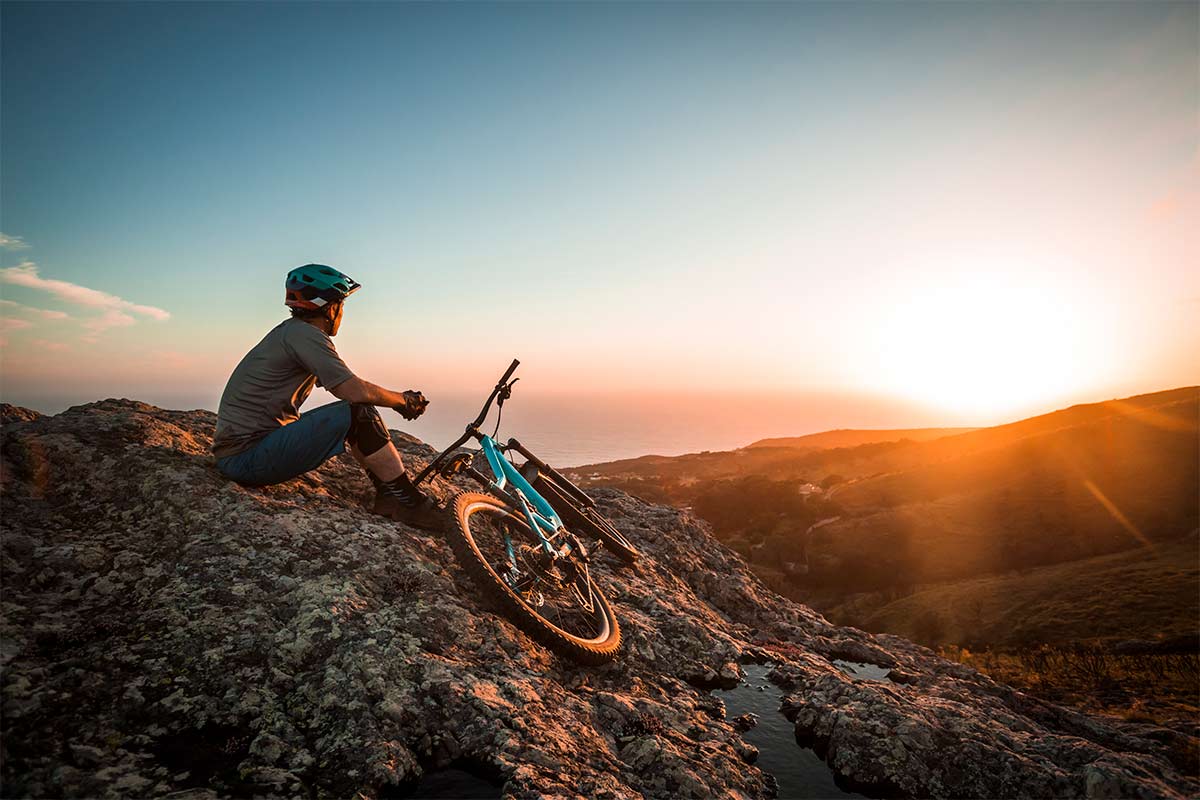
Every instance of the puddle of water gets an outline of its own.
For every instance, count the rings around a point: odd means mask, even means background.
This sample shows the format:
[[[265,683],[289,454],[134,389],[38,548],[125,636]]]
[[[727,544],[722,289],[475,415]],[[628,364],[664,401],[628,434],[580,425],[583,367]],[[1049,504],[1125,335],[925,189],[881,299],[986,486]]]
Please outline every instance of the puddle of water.
[[[889,680],[890,669],[869,663],[854,662],[842,660],[832,660],[834,665],[855,680],[861,680],[880,681]]]
[[[779,711],[782,691],[765,678],[771,667],[764,665],[746,665],[745,669],[747,683],[730,690],[715,690],[711,693],[725,702],[727,719],[747,713],[759,715],[758,725],[742,734],[743,739],[758,748],[760,753],[756,765],[775,777],[779,787],[778,798],[785,799],[863,798],[867,796],[844,790],[836,784],[832,771],[811,749],[803,748],[797,743],[793,725]]]

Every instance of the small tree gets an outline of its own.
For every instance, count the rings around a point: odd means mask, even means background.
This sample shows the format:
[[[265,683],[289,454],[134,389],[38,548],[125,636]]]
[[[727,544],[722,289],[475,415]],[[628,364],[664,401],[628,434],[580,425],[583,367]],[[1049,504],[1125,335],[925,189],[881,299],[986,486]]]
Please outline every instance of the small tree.
[[[823,490],[828,490],[834,486],[844,482],[847,480],[844,476],[837,474],[831,474],[822,480],[819,484]]]

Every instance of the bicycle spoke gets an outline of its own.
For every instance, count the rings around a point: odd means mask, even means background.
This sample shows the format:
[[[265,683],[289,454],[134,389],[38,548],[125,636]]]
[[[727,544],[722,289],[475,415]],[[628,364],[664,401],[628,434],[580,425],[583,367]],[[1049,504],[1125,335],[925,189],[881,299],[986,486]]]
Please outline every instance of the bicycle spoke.
[[[586,638],[595,637],[601,632],[602,625],[595,612],[594,606],[590,611],[581,605],[572,589],[574,585],[563,585],[552,599],[548,599],[542,614],[559,627]]]

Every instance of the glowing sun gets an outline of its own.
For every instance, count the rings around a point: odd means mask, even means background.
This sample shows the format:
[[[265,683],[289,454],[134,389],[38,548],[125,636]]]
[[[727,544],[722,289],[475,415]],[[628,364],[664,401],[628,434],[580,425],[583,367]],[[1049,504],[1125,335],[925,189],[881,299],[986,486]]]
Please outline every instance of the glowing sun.
[[[884,312],[881,372],[887,390],[931,406],[982,418],[1019,412],[1050,401],[1070,391],[1095,362],[1096,354],[1088,350],[1084,323],[1088,310],[1052,284],[1018,283],[990,276],[974,276],[916,290]]]

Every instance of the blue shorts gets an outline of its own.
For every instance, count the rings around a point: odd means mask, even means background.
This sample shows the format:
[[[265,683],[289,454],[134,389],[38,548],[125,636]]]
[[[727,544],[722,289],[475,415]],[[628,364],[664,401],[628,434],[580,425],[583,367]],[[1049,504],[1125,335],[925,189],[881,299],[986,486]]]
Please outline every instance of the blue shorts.
[[[218,460],[215,464],[221,473],[239,483],[251,486],[262,486],[283,482],[316,468],[328,459],[344,452],[346,437],[351,425],[351,406],[349,402],[340,401],[314,409],[303,414],[294,422],[279,428],[269,434],[250,449]]]

